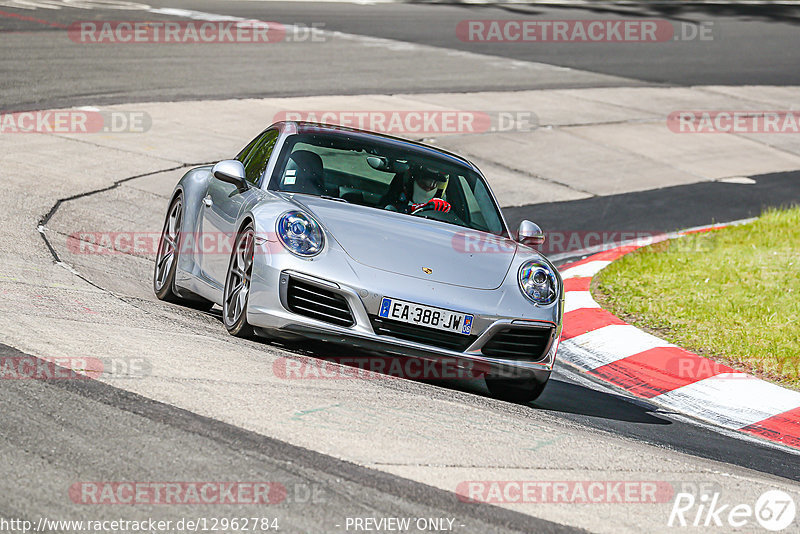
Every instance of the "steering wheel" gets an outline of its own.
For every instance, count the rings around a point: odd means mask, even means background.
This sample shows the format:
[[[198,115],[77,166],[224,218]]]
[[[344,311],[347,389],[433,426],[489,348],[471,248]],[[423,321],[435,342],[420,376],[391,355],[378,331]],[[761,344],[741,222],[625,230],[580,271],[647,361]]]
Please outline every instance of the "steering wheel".
[[[442,212],[434,210],[434,205],[430,204],[426,204],[415,210],[409,214],[419,216],[428,219],[451,223],[461,226],[468,226],[462,219],[451,210],[447,212]]]
[[[416,215],[424,211],[435,210],[435,206],[436,205],[427,203],[414,210],[409,214],[414,215]]]

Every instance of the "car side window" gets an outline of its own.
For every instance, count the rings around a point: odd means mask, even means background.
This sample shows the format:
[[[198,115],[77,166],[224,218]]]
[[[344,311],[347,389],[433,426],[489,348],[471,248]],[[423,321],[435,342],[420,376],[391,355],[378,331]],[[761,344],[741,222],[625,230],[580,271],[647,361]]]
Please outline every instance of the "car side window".
[[[276,143],[279,135],[278,130],[269,130],[260,136],[241,152],[237,159],[242,162],[245,168],[245,179],[252,184],[257,185],[267,165]]]
[[[259,136],[250,141],[240,152],[234,159],[239,161],[244,164],[250,152],[255,145],[260,140],[261,136]]]

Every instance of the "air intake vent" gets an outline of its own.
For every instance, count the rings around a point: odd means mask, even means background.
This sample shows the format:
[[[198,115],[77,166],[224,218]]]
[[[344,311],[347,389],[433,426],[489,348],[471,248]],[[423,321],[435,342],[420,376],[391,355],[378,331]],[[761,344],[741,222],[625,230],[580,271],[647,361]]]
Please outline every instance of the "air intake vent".
[[[346,299],[341,295],[330,290],[290,277],[289,279],[286,297],[288,309],[297,314],[340,326],[349,327],[355,323]]]
[[[511,360],[539,361],[545,356],[553,334],[553,329],[548,327],[507,327],[495,333],[489,341],[485,343],[481,350],[484,355]]]
[[[475,340],[478,336],[470,335],[463,335],[389,320],[375,316],[370,316],[373,328],[376,334],[390,336],[405,340],[459,352],[466,350]]]

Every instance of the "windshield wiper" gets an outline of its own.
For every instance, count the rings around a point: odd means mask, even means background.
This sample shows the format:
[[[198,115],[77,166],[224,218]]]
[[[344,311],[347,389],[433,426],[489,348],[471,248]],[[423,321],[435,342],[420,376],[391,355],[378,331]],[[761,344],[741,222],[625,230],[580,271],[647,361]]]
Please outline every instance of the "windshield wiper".
[[[319,197],[324,199],[336,201],[340,202],[349,203],[347,200],[339,197],[335,197],[326,195],[320,195]]]

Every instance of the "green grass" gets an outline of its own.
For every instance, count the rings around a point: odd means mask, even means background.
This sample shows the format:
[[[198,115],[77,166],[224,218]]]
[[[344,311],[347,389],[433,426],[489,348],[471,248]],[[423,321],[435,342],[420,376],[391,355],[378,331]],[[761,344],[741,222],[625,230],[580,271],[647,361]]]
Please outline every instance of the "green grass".
[[[768,211],[753,223],[685,237],[649,246],[627,255],[607,267],[593,279],[592,293],[603,306],[622,318],[673,343],[733,367],[794,388],[800,388],[800,208]]]

